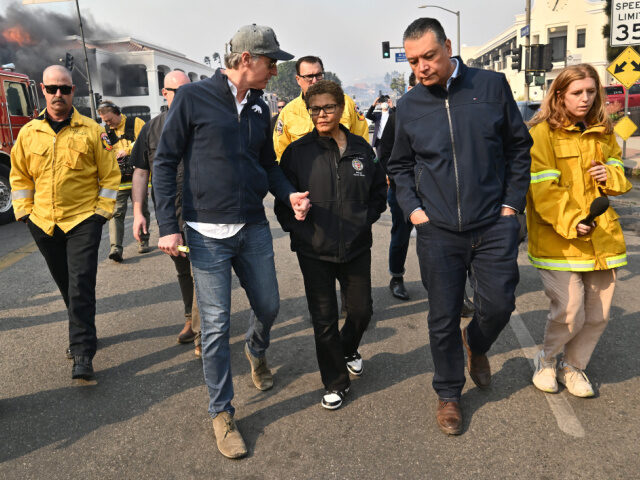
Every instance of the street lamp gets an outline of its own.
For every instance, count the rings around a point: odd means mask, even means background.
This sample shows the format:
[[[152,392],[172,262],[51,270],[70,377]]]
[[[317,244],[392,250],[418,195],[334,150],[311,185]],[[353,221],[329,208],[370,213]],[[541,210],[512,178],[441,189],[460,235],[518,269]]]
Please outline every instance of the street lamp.
[[[421,5],[423,6],[418,6],[418,8],[428,8],[428,7],[441,9],[456,15],[457,17],[457,46],[458,56],[461,56],[460,30],[460,11],[455,11],[448,9],[447,8],[435,5]]]

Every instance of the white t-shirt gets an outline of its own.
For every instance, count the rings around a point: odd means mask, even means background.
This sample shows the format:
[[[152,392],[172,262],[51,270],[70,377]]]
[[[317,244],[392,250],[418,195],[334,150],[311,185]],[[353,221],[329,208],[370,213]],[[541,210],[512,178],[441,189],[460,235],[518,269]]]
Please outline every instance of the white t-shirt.
[[[244,223],[236,224],[220,224],[197,222],[186,222],[188,226],[199,232],[201,234],[210,238],[221,239],[232,237],[240,231],[244,225]],[[236,103],[238,114],[239,116],[246,104],[250,91],[249,89],[243,100],[240,103],[237,98],[237,87],[228,79],[228,83]]]

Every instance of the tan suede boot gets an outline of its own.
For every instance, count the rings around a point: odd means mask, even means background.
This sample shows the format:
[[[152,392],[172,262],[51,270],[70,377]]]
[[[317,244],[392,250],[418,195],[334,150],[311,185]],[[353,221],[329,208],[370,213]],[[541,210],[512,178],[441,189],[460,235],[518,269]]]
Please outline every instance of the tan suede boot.
[[[233,418],[229,412],[223,411],[216,416],[213,420],[213,427],[218,449],[225,457],[234,459],[244,457],[247,453],[247,449],[243,439],[237,427]]]
[[[250,351],[247,344],[245,342],[245,354],[250,363],[253,383],[261,391],[267,390],[273,387],[273,375],[267,365],[266,356],[258,357],[254,356]]]

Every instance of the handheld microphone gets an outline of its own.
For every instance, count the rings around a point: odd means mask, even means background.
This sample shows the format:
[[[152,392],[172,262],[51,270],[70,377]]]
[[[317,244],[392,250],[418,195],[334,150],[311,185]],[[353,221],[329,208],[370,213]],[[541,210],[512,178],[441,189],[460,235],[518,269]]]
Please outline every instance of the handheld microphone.
[[[609,207],[609,202],[608,197],[604,196],[602,197],[598,197],[591,203],[590,208],[590,212],[588,216],[584,219],[579,222],[586,225],[591,225],[595,218],[599,216],[605,212]]]

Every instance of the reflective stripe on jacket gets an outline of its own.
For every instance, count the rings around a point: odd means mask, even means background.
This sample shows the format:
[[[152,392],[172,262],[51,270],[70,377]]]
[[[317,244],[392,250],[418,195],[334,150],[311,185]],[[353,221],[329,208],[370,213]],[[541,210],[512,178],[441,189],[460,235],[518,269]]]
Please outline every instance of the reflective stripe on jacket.
[[[311,132],[315,128],[307,109],[306,103],[301,93],[298,97],[287,104],[280,113],[275,127],[273,131],[273,140],[275,153],[278,161],[289,144]],[[340,121],[351,133],[362,137],[369,143],[369,137],[368,124],[363,116],[356,111],[355,103],[349,96],[345,94],[345,106],[343,114]]]
[[[576,227],[588,214],[591,203],[596,197],[607,195],[620,195],[630,190],[631,186],[624,173],[620,148],[614,135],[605,133],[605,126],[594,126],[582,132],[575,126],[552,130],[546,121],[532,127],[530,131],[534,142],[531,152],[531,182],[527,198],[527,215],[529,259],[534,266],[542,269],[568,271],[588,271],[609,269],[626,265],[626,248],[617,213],[611,207],[595,220],[597,226],[590,234],[578,237]],[[607,167],[607,179],[604,184],[596,182],[588,171],[592,166],[592,160]]]
[[[30,220],[47,234],[52,235],[56,225],[66,232],[95,213],[110,219],[114,211],[120,178],[120,171],[113,152],[107,150],[103,141],[104,129],[94,121],[81,115],[74,109],[70,124],[55,134],[44,115],[31,121],[21,129],[11,153],[11,166],[10,179],[15,216],[19,219],[30,214]]]

